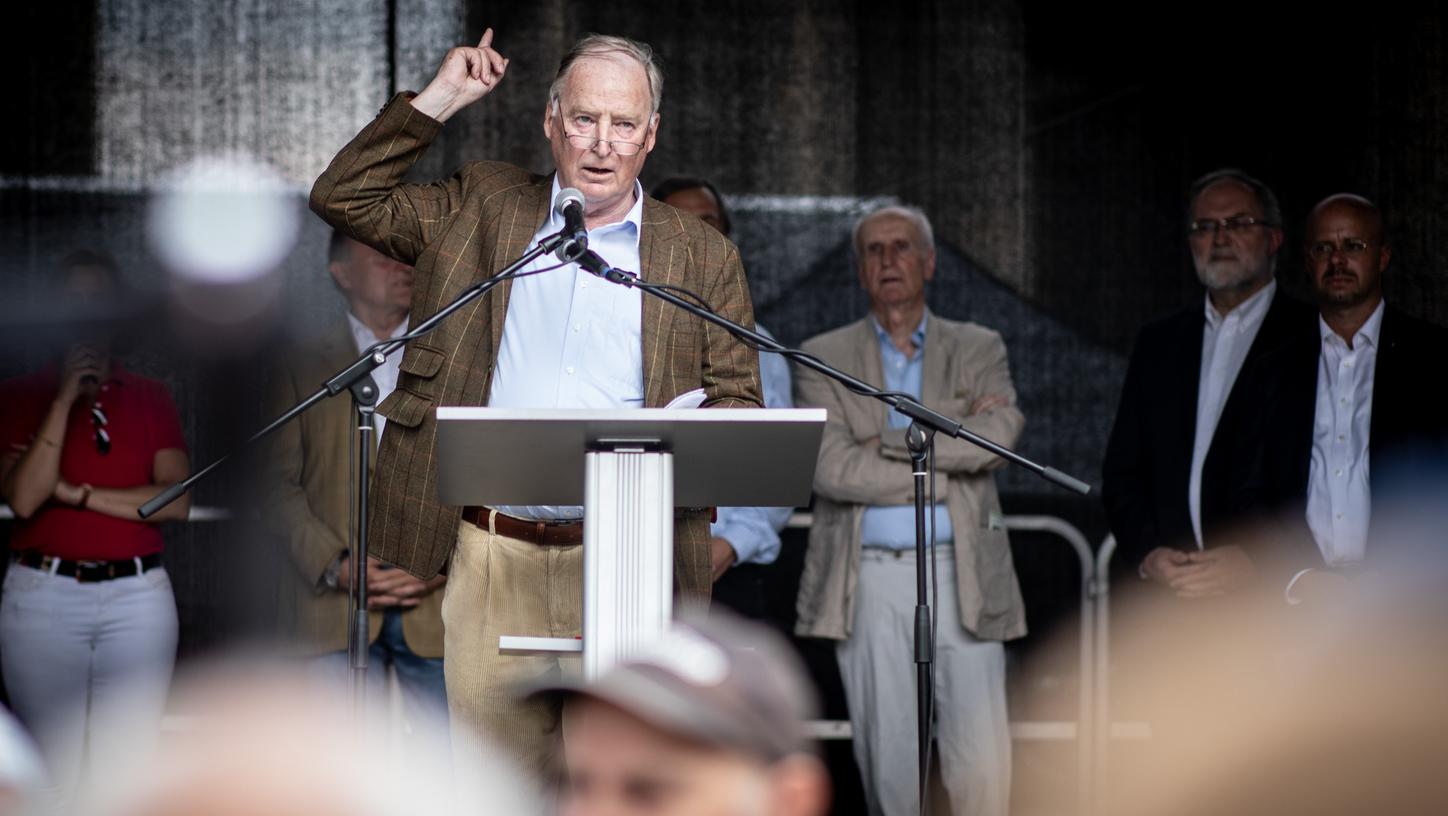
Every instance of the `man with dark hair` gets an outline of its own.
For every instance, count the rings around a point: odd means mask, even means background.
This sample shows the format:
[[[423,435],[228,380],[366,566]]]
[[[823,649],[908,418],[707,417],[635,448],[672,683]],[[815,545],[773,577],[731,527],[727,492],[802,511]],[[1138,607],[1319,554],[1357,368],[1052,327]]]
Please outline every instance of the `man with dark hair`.
[[[654,198],[698,217],[727,237],[731,235],[732,223],[722,196],[716,187],[706,179],[679,176],[666,179],[655,186],[650,194]]]
[[[764,566],[775,562],[781,549],[780,532],[788,522],[791,507],[720,507],[710,529],[711,562],[714,581],[712,600],[750,618],[760,619],[766,616],[765,578]],[[732,223],[722,197],[715,186],[704,179],[672,176],[654,187],[651,197],[696,216],[729,238]],[[789,408],[793,406],[789,368],[783,356],[766,352],[759,355],[765,408]],[[765,327],[757,325],[755,330],[772,337]]]
[[[275,434],[270,464],[268,522],[285,545],[290,564],[281,595],[281,617],[289,651],[314,658],[313,673],[343,689],[350,673],[347,650],[350,568],[349,530],[353,523],[350,472],[355,424],[351,401],[342,396],[313,408]],[[347,315],[323,333],[286,354],[271,393],[277,413],[296,403],[374,344],[406,333],[412,293],[412,269],[335,230],[329,244],[328,273],[347,303]],[[372,556],[367,563],[369,622],[369,690],[383,691],[388,667],[396,672],[406,719],[411,723],[446,717],[441,609],[443,576],[425,582]],[[396,389],[399,359],[395,355],[372,373],[382,400]],[[377,435],[385,432],[386,418],[376,417]]]
[[[828,804],[828,780],[822,765],[808,747],[805,725],[816,709],[803,668],[787,644],[773,631],[724,616],[678,623],[657,643],[608,670],[594,682],[550,684],[533,693],[563,707],[562,727],[566,773],[559,811],[566,816],[621,816],[625,814],[751,816],[819,816]]]
[[[1185,232],[1197,276],[1206,289],[1205,302],[1143,327],[1132,354],[1104,462],[1102,496],[1118,547],[1117,563],[1183,598],[1217,596],[1243,586],[1253,573],[1252,561],[1240,547],[1214,537],[1232,517],[1229,446],[1216,443],[1252,423],[1263,407],[1260,394],[1247,393],[1237,378],[1244,366],[1295,337],[1310,333],[1311,309],[1278,291],[1274,271],[1283,238],[1281,212],[1275,196],[1263,183],[1239,171],[1229,169],[1206,174],[1191,186]]]
[[[511,694],[516,684],[577,666],[575,658],[501,653],[502,635],[576,637],[582,633],[582,507],[445,507],[437,498],[435,407],[443,405],[524,408],[591,408],[660,407],[679,394],[703,388],[706,407],[760,407],[758,355],[726,332],[632,289],[615,286],[570,266],[506,282],[432,334],[407,346],[396,391],[377,409],[388,421],[373,482],[370,553],[427,581],[446,566],[449,578],[443,607],[449,701],[459,763],[475,751],[479,731],[541,773],[549,767],[558,713],[541,704],[519,704]],[[551,205],[564,187],[581,190],[590,246],[612,266],[638,272],[643,279],[692,290],[734,321],[753,325],[749,295],[736,248],[713,228],[644,196],[637,178],[658,134],[662,78],[649,47],[625,38],[589,35],[565,54],[545,102],[543,126],[557,172],[542,176],[499,162],[470,162],[448,180],[423,185],[402,183],[403,176],[452,115],[488,94],[503,78],[509,62],[494,49],[491,28],[475,47],[453,48],[421,94],[400,94],[337,156],[312,189],[311,207],[334,227],[402,262],[415,265],[413,325],[564,226]],[[685,599],[708,598],[711,580],[708,508],[677,510],[673,539],[675,583]],[[497,462],[505,470],[525,463]],[[555,264],[545,257],[533,269]]]
[[[1372,480],[1402,457],[1438,456],[1440,463],[1448,449],[1448,415],[1435,402],[1423,398],[1424,378],[1448,360],[1448,330],[1413,317],[1384,301],[1382,280],[1392,256],[1381,213],[1373,203],[1358,195],[1336,194],[1315,205],[1306,222],[1304,244],[1308,275],[1319,310],[1316,332],[1276,351],[1253,370],[1252,381],[1264,394],[1264,417],[1256,432],[1240,444],[1252,455],[1241,457],[1236,478],[1238,505],[1263,511],[1284,509],[1295,521],[1277,537],[1278,579],[1289,604],[1328,596],[1341,587],[1346,577],[1374,558],[1379,520]]]

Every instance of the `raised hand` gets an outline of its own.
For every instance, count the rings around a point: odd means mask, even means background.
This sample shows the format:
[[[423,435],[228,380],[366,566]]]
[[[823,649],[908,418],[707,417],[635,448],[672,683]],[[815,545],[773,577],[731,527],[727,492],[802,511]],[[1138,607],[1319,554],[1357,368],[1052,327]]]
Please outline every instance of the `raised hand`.
[[[418,110],[439,121],[445,121],[458,111],[487,95],[501,82],[509,61],[492,48],[493,29],[487,28],[476,47],[457,47],[450,50],[443,60],[434,78],[423,91],[413,98],[412,105]]]
[[[71,347],[68,352],[61,377],[61,386],[55,400],[68,406],[81,394],[94,387],[95,383],[105,375],[106,359],[104,354],[91,346],[78,344]]]

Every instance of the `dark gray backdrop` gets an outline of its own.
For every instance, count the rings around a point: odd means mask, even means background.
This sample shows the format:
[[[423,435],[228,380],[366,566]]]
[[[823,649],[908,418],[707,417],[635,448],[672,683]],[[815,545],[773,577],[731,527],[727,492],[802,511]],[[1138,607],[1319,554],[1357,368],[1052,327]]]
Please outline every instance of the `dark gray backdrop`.
[[[0,272],[7,315],[0,375],[19,373],[44,355],[20,333],[59,255],[79,246],[104,246],[120,257],[132,282],[160,297],[168,286],[142,236],[145,197],[167,170],[196,155],[242,150],[274,166],[290,183],[304,229],[281,270],[281,294],[240,348],[156,320],[136,351],[136,366],[173,384],[198,463],[219,454],[257,418],[260,361],[280,334],[319,327],[341,312],[323,272],[326,228],[304,211],[304,192],[334,152],[399,88],[420,88],[449,44],[474,42],[487,22],[512,64],[504,86],[450,123],[417,174],[441,176],[468,158],[500,158],[545,172],[550,164],[541,131],[544,95],[562,49],[584,31],[608,31],[651,41],[663,58],[667,75],[661,135],[644,173],[646,185],[674,172],[708,176],[730,195],[761,321],[790,343],[863,313],[849,255],[847,226],[868,203],[894,199],[922,205],[936,222],[942,269],[929,297],[938,313],[991,325],[1005,335],[1028,424],[1020,449],[1094,481],[1130,343],[1142,320],[1200,299],[1182,244],[1181,194],[1193,176],[1225,164],[1242,166],[1277,187],[1287,210],[1289,243],[1279,272],[1288,288],[1300,289],[1299,222],[1314,200],[1341,189],[1364,193],[1383,204],[1397,245],[1389,296],[1411,312],[1448,321],[1448,288],[1436,265],[1445,240],[1443,150],[1448,123],[1442,11],[1398,11],[1389,4],[1310,16],[1257,7],[1123,12],[1031,2],[641,2],[602,4],[577,0],[464,4],[455,0],[293,3],[288,0],[57,0],[14,9],[1,51],[11,83],[11,114],[0,138]],[[185,649],[198,651],[231,633],[236,603],[257,594],[239,584],[255,534],[235,524],[175,528],[169,556],[187,623]],[[1023,473],[1003,472],[1009,509],[1060,511],[1098,539],[1104,530],[1094,502],[1076,502]],[[1017,547],[1038,621],[1071,600],[1070,564],[1032,544]],[[205,504],[228,504],[244,484],[203,488]]]

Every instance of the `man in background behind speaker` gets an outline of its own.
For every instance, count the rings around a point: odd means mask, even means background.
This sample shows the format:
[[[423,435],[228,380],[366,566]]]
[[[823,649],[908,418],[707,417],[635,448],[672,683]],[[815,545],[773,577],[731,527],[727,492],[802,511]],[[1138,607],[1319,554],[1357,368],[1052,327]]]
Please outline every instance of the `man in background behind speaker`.
[[[347,650],[352,514],[351,466],[356,426],[350,399],[341,394],[308,411],[278,431],[268,460],[270,497],[267,516],[276,536],[285,543],[290,569],[285,571],[281,614],[289,652],[315,657],[314,671],[344,690],[351,670]],[[328,273],[348,304],[346,316],[284,356],[285,363],[273,381],[274,414],[289,408],[356,359],[371,345],[406,333],[412,293],[412,269],[336,231],[329,242]],[[396,671],[408,719],[446,719],[441,610],[443,576],[425,581],[370,557],[367,566],[369,620],[369,691],[382,692],[389,664]],[[382,401],[396,388],[400,355],[393,355],[372,374]],[[377,438],[386,431],[386,418],[377,416]]]
[[[854,750],[872,816],[918,813],[916,677],[912,640],[916,597],[915,515],[912,464],[906,442],[908,418],[803,367],[797,371],[798,403],[828,410],[815,479],[814,521],[798,596],[796,635],[838,640],[836,654],[850,712]],[[1006,709],[1004,641],[1026,634],[1025,614],[993,474],[1004,460],[964,440],[936,437],[935,456],[941,500],[933,509],[939,584],[934,688],[939,769],[955,812],[1003,816],[1008,812],[1011,751]],[[808,340],[802,347],[830,364],[892,391],[906,392],[991,441],[1012,447],[1024,428],[1001,336],[985,326],[940,318],[926,308],[925,285],[934,277],[936,256],[930,220],[914,207],[885,207],[858,220],[853,241],[860,283],[870,298],[869,316]]]
[[[781,549],[780,532],[788,522],[791,507],[720,507],[710,529],[711,564],[714,581],[712,600],[750,618],[761,619],[766,616],[765,566],[775,562]],[[731,234],[732,223],[720,193],[710,182],[699,178],[672,177],[656,185],[650,194],[653,198],[696,216],[728,238]],[[760,352],[760,367],[765,408],[793,408],[789,368],[785,358],[776,353]],[[756,325],[757,332],[773,337],[763,326]]]

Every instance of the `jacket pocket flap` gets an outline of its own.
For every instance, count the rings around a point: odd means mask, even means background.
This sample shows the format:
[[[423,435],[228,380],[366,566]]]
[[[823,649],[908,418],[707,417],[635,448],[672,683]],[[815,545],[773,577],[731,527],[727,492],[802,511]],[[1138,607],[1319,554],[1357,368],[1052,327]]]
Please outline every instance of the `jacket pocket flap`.
[[[432,378],[439,372],[445,358],[444,352],[429,346],[418,344],[414,344],[405,351],[399,367],[402,372],[423,378]]]
[[[378,406],[377,411],[391,423],[410,428],[417,428],[433,409],[433,400],[403,389],[398,388]]]

